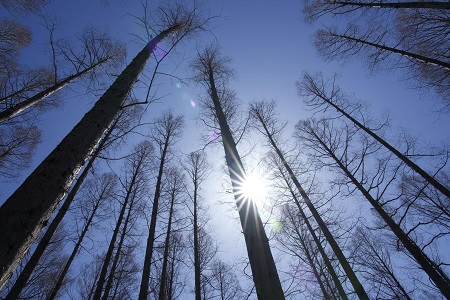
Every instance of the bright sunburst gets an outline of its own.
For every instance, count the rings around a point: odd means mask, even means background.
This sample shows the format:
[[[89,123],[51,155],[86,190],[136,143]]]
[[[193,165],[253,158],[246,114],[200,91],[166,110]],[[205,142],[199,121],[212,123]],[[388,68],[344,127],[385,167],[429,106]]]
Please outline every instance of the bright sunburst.
[[[265,177],[257,172],[252,172],[254,173],[249,174],[243,182],[242,189],[243,196],[246,198],[249,198],[257,202],[263,202],[267,196],[268,188],[268,182]]]

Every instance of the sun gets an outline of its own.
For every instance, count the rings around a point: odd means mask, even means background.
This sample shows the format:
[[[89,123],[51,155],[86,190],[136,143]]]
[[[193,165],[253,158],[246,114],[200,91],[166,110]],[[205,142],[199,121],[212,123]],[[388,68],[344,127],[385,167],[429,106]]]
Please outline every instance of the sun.
[[[253,172],[246,176],[247,177],[243,180],[242,189],[242,193],[244,198],[251,199],[255,201],[260,203],[264,201],[267,196],[268,188],[268,182],[264,175],[263,175],[258,172]]]

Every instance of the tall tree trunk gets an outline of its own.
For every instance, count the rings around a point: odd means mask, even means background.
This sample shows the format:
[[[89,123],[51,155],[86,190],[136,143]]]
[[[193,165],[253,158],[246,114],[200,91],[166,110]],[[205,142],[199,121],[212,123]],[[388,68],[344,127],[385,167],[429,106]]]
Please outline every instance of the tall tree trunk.
[[[208,71],[211,90],[210,95],[212,99],[219,124],[221,132],[227,165],[231,181],[234,196],[238,210],[245,240],[253,278],[257,295],[259,300],[274,300],[285,299],[281,284],[273,258],[265,231],[254,201],[243,196],[242,189],[243,180],[246,178],[245,171],[225,116],[221,106],[215,84],[214,77],[213,68],[210,62]]]
[[[145,253],[144,264],[140,287],[139,296],[139,300],[146,300],[148,295],[148,288],[150,276],[150,269],[152,258],[155,237],[157,214],[158,214],[159,200],[161,192],[162,177],[163,175],[165,160],[169,143],[169,139],[166,139],[162,153],[155,190],[152,210],[151,221],[149,231],[149,235],[147,241],[146,251]]]
[[[436,286],[447,299],[450,299],[450,280],[441,268],[432,261],[387,213],[382,207],[371,195],[353,175],[339,159],[334,153],[315,132],[312,127],[308,127],[309,131],[314,137],[328,153],[329,156],[334,160],[344,173],[352,182],[370,203],[392,231],[397,237],[424,271],[425,271]]]
[[[116,240],[118,236],[123,219],[125,215],[125,211],[132,196],[134,186],[137,180],[137,177],[140,171],[140,167],[143,162],[144,157],[140,157],[140,158],[134,171],[132,177],[130,184],[127,188],[126,194],[116,225],[107,250],[96,286],[93,298],[94,300],[100,299],[102,294],[103,288],[105,284],[107,272],[113,253],[115,246]]]
[[[319,90],[317,90],[313,93],[320,98],[325,102],[334,108],[340,113],[382,145],[390,151],[408,166],[417,173],[445,196],[450,199],[450,190],[448,189],[433,177],[403,154],[394,147],[371,130],[358,121],[345,111],[333,102],[323,93]],[[308,81],[313,82],[313,80],[308,74]]]
[[[398,54],[405,57],[422,63],[435,65],[443,68],[450,71],[450,63],[436,59],[428,57],[418,54],[403,50],[392,47],[382,45],[357,38],[350,36],[339,34],[332,33],[332,35],[341,38],[349,40],[358,43],[369,46],[386,51]]]
[[[304,201],[323,233],[340,263],[360,300],[361,299],[369,299],[367,294],[355,273],[354,272],[345,256],[325,223],[309,198],[309,197],[297,179],[294,173],[285,159],[281,151],[275,142],[266,124],[260,115],[256,115],[263,127],[270,144],[282,162],[290,177],[300,193]]]
[[[156,47],[166,36],[180,28],[179,24],[162,32],[149,42],[125,69],[116,80],[97,102],[94,106],[12,195],[6,201],[0,208],[0,219],[3,223],[0,227],[0,288],[2,288],[43,228],[46,224],[52,213],[64,196],[77,174],[104,134],[110,126],[150,56]]]
[[[84,237],[89,229],[93,219],[106,192],[107,187],[105,186],[101,193],[96,201],[95,205],[87,221],[84,226],[76,244],[62,271],[59,276],[50,294],[46,300],[53,300],[56,298],[57,294],[61,287],[68,271],[82,244]]]
[[[109,272],[109,276],[103,294],[102,300],[107,300],[111,289],[112,287],[114,277],[118,262],[121,255],[121,252],[126,235],[129,222],[135,199],[135,192],[133,192],[128,209],[128,212],[124,222],[123,225],[122,231],[113,261],[112,265]]]
[[[344,6],[368,7],[379,8],[411,8],[415,9],[419,8],[438,9],[450,9],[450,2],[429,1],[420,2],[422,1],[397,2],[378,2],[372,1],[365,3],[366,2],[361,2],[333,1],[332,4]]]
[[[4,122],[10,119],[18,114],[43,100],[49,96],[63,88],[70,83],[96,68],[98,66],[106,62],[109,59],[104,59],[83,70],[60,81],[50,87],[39,93],[11,107],[0,112],[0,123]]]
[[[293,216],[289,209],[287,211],[292,225],[299,240],[307,261],[309,265],[312,269],[312,271],[319,285],[323,295],[324,300],[325,299],[336,299],[334,296],[332,297],[329,295],[322,280],[313,259],[313,257],[308,246],[307,245],[304,239],[299,231],[297,227]]]
[[[67,212],[75,197],[93,165],[95,160],[103,149],[116,125],[118,121],[118,117],[107,131],[107,132],[94,152],[66,198],[63,204],[47,229],[43,237],[42,237],[32,255],[21,272],[5,299],[6,300],[12,300],[17,299],[27,283],[31,275],[38,264],[48,245],[52,237],[56,231]]]
[[[195,300],[201,300],[201,274],[199,254],[198,228],[198,211],[197,196],[198,188],[197,179],[195,176],[194,180],[193,209],[193,223],[194,255],[194,269],[195,275],[194,273],[195,281]]]
[[[303,209],[300,204],[300,202],[297,197],[285,173],[281,170],[281,166],[277,166],[283,178],[287,185],[290,192],[303,220],[315,243],[321,255],[327,269],[329,273],[333,280],[334,285],[337,289],[342,300],[349,300],[336,273],[332,265],[330,260],[323,247],[321,242],[316,234]]]
[[[160,280],[159,299],[160,300],[164,300],[166,299],[168,294],[166,289],[167,275],[167,268],[169,252],[172,223],[172,221],[174,208],[175,196],[175,191],[172,191],[171,197],[171,201],[169,215],[168,223],[167,227],[166,234],[164,249],[163,260],[162,271]]]

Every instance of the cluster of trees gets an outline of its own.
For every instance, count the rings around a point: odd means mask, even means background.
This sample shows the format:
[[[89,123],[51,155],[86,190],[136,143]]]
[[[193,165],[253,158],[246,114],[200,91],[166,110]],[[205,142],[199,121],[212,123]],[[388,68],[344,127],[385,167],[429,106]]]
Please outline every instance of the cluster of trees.
[[[222,55],[217,45],[202,48],[191,63],[192,78],[204,95],[201,99],[201,120],[217,137],[223,147],[231,188],[244,238],[254,287],[242,287],[233,267],[220,259],[217,246],[207,224],[208,216],[202,195],[205,183],[211,172],[204,150],[182,156],[177,144],[182,138],[184,119],[171,111],[164,111],[149,124],[139,123],[157,71],[147,75],[147,99],[132,99],[131,93],[153,52],[163,40],[169,41],[171,50],[182,40],[204,30],[211,19],[195,3],[190,6],[172,4],[160,7],[154,20],[141,19],[151,39],[115,79],[92,108],[0,208],[0,278],[1,296],[7,299],[57,299],[68,295],[85,299],[175,299],[188,290],[197,299],[247,299],[254,295],[259,299],[309,298],[314,299],[450,299],[449,258],[445,248],[450,232],[450,190],[448,172],[449,149],[444,147],[426,149],[405,134],[399,138],[390,135],[388,121],[372,120],[368,109],[339,88],[334,77],[328,81],[321,73],[304,73],[296,85],[303,105],[313,111],[314,117],[297,122],[291,140],[284,136],[287,123],[276,114],[276,101],[253,102],[242,118],[236,93],[228,86],[234,75],[229,58]],[[329,13],[349,22],[317,31],[315,43],[320,54],[329,59],[350,58],[357,54],[367,58],[371,69],[381,66],[408,68],[421,88],[431,87],[444,101],[448,102],[449,75],[448,2],[392,2],[319,0],[306,3],[305,16],[310,23]],[[86,77],[86,89],[101,89],[106,76],[123,64],[124,48],[104,34],[88,28],[76,43],[55,39],[54,23],[46,19],[52,57],[47,68],[29,69],[16,62],[17,53],[31,41],[29,29],[11,21],[2,21],[5,29],[0,28],[1,91],[0,134],[0,173],[7,178],[26,167],[39,140],[39,130],[33,123],[40,114],[32,110],[50,99],[57,104],[66,85]],[[266,227],[255,201],[243,193],[246,179],[245,162],[237,149],[242,136],[264,139],[267,154],[262,163],[270,171],[272,190],[269,201],[277,225]],[[4,8],[36,11],[46,2],[1,1]],[[113,155],[138,130],[145,138],[119,159]],[[104,171],[113,161],[120,161],[121,170]],[[288,263],[275,264],[282,256]],[[97,72],[103,67],[109,72]]]

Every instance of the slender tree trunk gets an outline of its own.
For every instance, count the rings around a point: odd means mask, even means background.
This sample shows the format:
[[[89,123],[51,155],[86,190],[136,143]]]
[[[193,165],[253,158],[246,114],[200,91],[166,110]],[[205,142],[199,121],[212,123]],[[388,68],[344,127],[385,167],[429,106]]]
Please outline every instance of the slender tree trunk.
[[[301,195],[305,203],[311,212],[314,218],[324,234],[325,238],[327,240],[345,272],[355,291],[359,298],[360,299],[369,299],[367,294],[355,273],[354,272],[345,256],[323,220],[318,212],[310,200],[307,194],[297,179],[294,173],[288,164],[284,157],[282,153],[276,144],[265,123],[261,116],[257,115],[258,118],[264,128],[264,130],[269,141],[274,150],[282,162],[290,177],[294,184],[297,188]]]
[[[132,196],[132,192],[137,179],[138,173],[139,175],[141,165],[143,161],[144,157],[140,157],[135,170],[134,170],[130,184],[127,188],[127,190],[125,198],[114,230],[110,242],[100,273],[97,283],[93,298],[94,300],[100,299],[102,294],[103,288],[105,284],[107,272],[113,253],[115,246],[116,240],[119,233],[123,218],[124,218],[126,209],[130,200]]]
[[[337,1],[333,1],[333,4],[345,6],[369,7],[378,8],[411,8],[415,9],[419,8],[438,9],[450,9],[450,3],[448,2],[429,1],[423,2],[418,1],[402,2],[377,2],[371,1],[366,3],[364,2],[355,2]]]
[[[338,106],[334,103],[327,97],[323,94],[317,92],[315,94],[338,111],[340,113],[369,135],[381,144],[395,155],[408,166],[417,173],[445,196],[450,199],[450,190],[448,189],[433,177],[403,154],[371,130],[362,124]]]
[[[0,123],[4,122],[10,119],[25,110],[38,103],[49,96],[63,88],[70,83],[81,77],[85,74],[91,71],[108,60],[109,59],[104,59],[85,69],[58,82],[50,87],[39,93],[15,105],[0,112]]]
[[[336,299],[334,296],[332,297],[329,295],[322,280],[315,264],[312,256],[310,250],[306,244],[304,239],[296,226],[294,218],[291,213],[290,210],[287,210],[292,225],[299,240],[307,261],[310,266],[315,277],[319,285],[323,295],[324,300],[325,299]]]
[[[162,271],[160,280],[159,299],[160,300],[164,300],[166,299],[168,294],[166,289],[167,275],[167,268],[170,244],[170,240],[172,224],[173,213],[174,209],[175,195],[175,191],[172,191],[171,200],[168,223],[167,228],[165,242],[163,260]]]
[[[175,271],[176,251],[177,244],[174,244],[172,249],[172,253],[170,271],[170,276],[169,280],[168,289],[167,296],[168,294],[168,299],[171,300],[174,298],[173,291],[173,287],[174,281]]]
[[[238,210],[245,240],[253,278],[257,294],[259,300],[274,300],[285,299],[281,284],[276,268],[265,231],[256,206],[252,199],[246,199],[242,193],[242,185],[245,178],[245,171],[225,116],[221,106],[215,84],[213,72],[213,68],[210,63],[209,67],[210,95],[212,99],[219,124],[221,132],[227,165],[229,172],[234,196]]]
[[[100,152],[102,151],[117,123],[119,119],[116,119],[103,138],[91,157],[66,198],[63,204],[47,229],[43,237],[42,237],[32,255],[12,287],[5,299],[6,300],[12,300],[17,299],[27,283],[30,277],[40,260],[52,237],[56,231],[67,212],[82,184],[87,176]]]
[[[67,273],[69,269],[81,246],[83,239],[87,232],[98,209],[106,191],[106,186],[97,200],[95,205],[87,221],[84,226],[82,231],[74,248],[63,269],[58,278],[52,290],[50,295],[48,296],[47,300],[54,300],[56,297],[58,292],[61,287]]]
[[[418,54],[407,51],[394,48],[370,42],[364,40],[349,36],[340,34],[331,34],[337,37],[349,40],[358,43],[369,46],[386,51],[398,54],[405,57],[418,61],[422,63],[435,65],[443,68],[450,71],[450,63],[428,57]]]
[[[0,288],[2,288],[43,228],[65,194],[81,168],[113,121],[151,54],[159,42],[181,26],[177,25],[165,30],[149,42],[125,69],[111,86],[92,108],[53,151],[46,158],[14,193],[6,201],[0,208],[0,219],[3,223],[0,227]]]
[[[104,290],[102,299],[107,300],[111,289],[112,287],[114,277],[118,262],[121,255],[121,252],[125,238],[127,233],[127,229],[129,222],[135,199],[135,191],[131,197],[130,203],[128,208],[128,212],[123,225],[122,231],[113,261],[113,263],[111,267],[109,272],[109,276]]]
[[[441,268],[432,261],[401,228],[388,214],[381,206],[352,174],[333,152],[315,132],[311,127],[308,128],[314,137],[328,153],[342,170],[345,174],[352,182],[370,203],[392,231],[402,243],[416,261],[421,267],[421,269],[425,271],[436,286],[447,299],[450,299],[450,280]]]
[[[198,228],[198,218],[197,195],[198,187],[197,183],[197,179],[195,176],[194,180],[194,184],[193,207],[194,205],[193,212],[193,223],[194,253],[194,260],[195,282],[195,300],[201,300],[201,274],[199,254]]]
[[[288,179],[285,174],[281,169],[281,166],[278,166],[279,170],[288,187],[289,190],[304,222],[314,241],[317,246],[320,253],[327,269],[329,273],[333,280],[334,284],[337,289],[342,300],[349,300],[336,273],[325,250],[322,245],[321,241],[320,241],[300,204],[300,202],[297,197]]]
[[[150,268],[152,260],[153,249],[154,245],[156,228],[156,223],[158,212],[160,193],[161,195],[161,187],[165,161],[168,148],[169,144],[169,135],[165,141],[160,161],[160,164],[155,189],[150,226],[149,231],[149,235],[147,241],[144,263],[143,271],[141,281],[139,295],[139,300],[146,300],[148,295],[148,288],[150,276]]]

